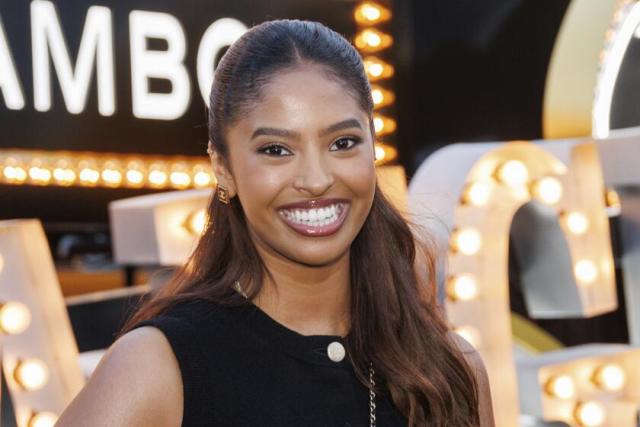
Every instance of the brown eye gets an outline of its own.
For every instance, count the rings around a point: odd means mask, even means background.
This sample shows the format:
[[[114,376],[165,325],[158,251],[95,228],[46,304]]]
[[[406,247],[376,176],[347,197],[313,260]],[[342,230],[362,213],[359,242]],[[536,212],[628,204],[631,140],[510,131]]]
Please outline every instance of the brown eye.
[[[291,151],[290,151],[281,145],[277,144],[271,144],[264,147],[259,148],[257,152],[271,156],[287,156],[292,155]]]
[[[338,139],[334,142],[330,148],[330,151],[337,151],[348,150],[352,148],[360,142],[360,138],[350,137],[346,137]]]

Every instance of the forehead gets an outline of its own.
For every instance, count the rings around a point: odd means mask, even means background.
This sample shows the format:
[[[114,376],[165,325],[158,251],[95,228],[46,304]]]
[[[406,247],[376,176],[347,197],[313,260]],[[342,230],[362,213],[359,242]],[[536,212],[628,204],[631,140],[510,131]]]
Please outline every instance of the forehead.
[[[361,121],[361,125],[366,129],[368,125],[367,119],[368,115],[361,107],[351,92],[347,90],[344,84],[317,66],[302,66],[293,69],[277,73],[261,90],[261,95],[255,106],[241,119],[236,123],[238,130],[246,132],[251,132],[257,127],[266,125],[301,131],[314,131],[348,118],[354,117]]]

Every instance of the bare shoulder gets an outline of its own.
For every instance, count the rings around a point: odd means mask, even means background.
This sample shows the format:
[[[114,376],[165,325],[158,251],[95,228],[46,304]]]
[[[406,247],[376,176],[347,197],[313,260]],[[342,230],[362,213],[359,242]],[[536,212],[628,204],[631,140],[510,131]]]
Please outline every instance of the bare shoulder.
[[[494,420],[490,388],[488,376],[485,365],[478,351],[466,340],[456,333],[450,331],[449,336],[450,338],[462,353],[475,374],[478,385],[478,391],[479,407],[481,427],[494,427]]]
[[[180,427],[182,420],[183,398],[182,383],[179,366],[169,343],[161,331],[153,327],[142,327],[127,333],[121,337],[110,347],[84,388],[70,404],[59,419],[56,427],[122,427],[126,426],[135,427]]]

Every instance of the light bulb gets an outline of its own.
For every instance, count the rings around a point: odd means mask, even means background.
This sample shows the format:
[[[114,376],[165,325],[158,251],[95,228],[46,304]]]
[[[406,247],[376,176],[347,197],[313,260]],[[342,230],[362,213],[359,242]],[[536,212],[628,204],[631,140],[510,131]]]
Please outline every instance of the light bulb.
[[[475,181],[475,182],[468,184],[465,190],[463,197],[463,202],[472,204],[476,206],[484,206],[489,201],[491,194],[493,186],[488,182],[482,181]]]
[[[0,332],[9,335],[13,335],[21,333],[28,328],[31,321],[31,316],[30,311],[26,305],[20,302],[12,301],[5,303],[0,306]]]
[[[580,212],[571,212],[565,215],[565,220],[566,224],[569,231],[575,234],[584,234],[587,230],[589,226],[589,220],[585,215]]]
[[[52,172],[45,166],[42,160],[38,159],[34,159],[31,163],[31,165],[28,171],[28,174],[32,181],[37,184],[48,184],[51,180],[52,176]]]
[[[28,427],[53,427],[57,421],[59,417],[55,414],[50,412],[38,412],[33,414],[28,423]]]
[[[354,14],[356,22],[361,25],[369,25],[378,24],[387,21],[391,18],[391,11],[383,6],[372,1],[365,1],[356,7]]]
[[[473,276],[469,274],[463,274],[452,277],[448,282],[447,293],[450,298],[455,301],[458,300],[466,301],[474,299],[477,295],[477,283]]]
[[[547,393],[553,397],[561,399],[568,399],[572,398],[575,394],[575,384],[573,380],[570,376],[566,375],[558,375],[550,378],[546,383],[544,388]]]
[[[148,179],[149,183],[153,186],[158,187],[164,186],[167,182],[168,178],[165,165],[161,163],[155,163],[150,166],[150,171],[148,175]]]
[[[99,181],[100,177],[100,173],[94,163],[90,161],[82,161],[78,163],[79,171],[79,175],[80,183],[84,185],[91,186],[95,185]]]
[[[177,163],[172,166],[170,175],[169,176],[169,180],[173,186],[180,189],[188,187],[191,183],[191,177],[186,171],[186,164],[182,163]]]
[[[199,209],[189,215],[186,221],[185,225],[189,232],[195,235],[201,235],[205,228],[208,220],[206,210],[204,209]]]
[[[626,375],[623,369],[617,364],[610,363],[602,366],[597,369],[594,374],[593,381],[600,387],[609,391],[617,391],[622,389],[626,381]]]
[[[48,369],[44,362],[38,359],[33,358],[20,361],[17,365],[14,371],[14,377],[21,387],[28,391],[38,390],[44,386],[48,380]]]
[[[108,161],[103,165],[103,169],[101,175],[102,179],[106,185],[114,187],[118,186],[122,183],[123,177],[120,166],[116,162],[112,161]]]
[[[459,251],[465,255],[473,255],[478,252],[482,244],[482,239],[480,234],[475,228],[464,228],[453,232],[451,243],[452,241],[452,247],[455,251]]]
[[[71,168],[71,164],[69,160],[65,159],[61,159],[56,162],[53,172],[53,177],[57,184],[61,185],[66,186],[73,184],[77,178],[76,172]]]
[[[533,193],[539,200],[548,205],[554,205],[561,200],[563,193],[563,188],[561,183],[556,177],[545,177],[535,182],[533,186]]]
[[[126,178],[127,182],[134,185],[138,185],[142,183],[144,179],[144,177],[143,173],[138,170],[135,170],[131,169],[133,170],[128,170],[126,173]]]
[[[597,270],[595,265],[592,261],[588,260],[580,260],[575,264],[574,269],[574,273],[577,279],[581,282],[585,284],[590,284],[596,280],[597,276]]]
[[[377,113],[374,113],[373,117],[374,129],[377,136],[382,136],[394,132],[397,126],[395,120]]]
[[[603,406],[601,403],[594,401],[588,401],[577,404],[575,411],[575,417],[579,424],[584,427],[597,427],[602,425],[605,420],[605,411]]]
[[[355,38],[355,44],[358,49],[365,52],[376,52],[384,49],[390,46],[394,42],[391,36],[374,28],[367,28],[358,33]]]
[[[529,173],[527,167],[522,161],[516,160],[508,160],[499,167],[497,175],[500,181],[511,187],[518,187],[526,184],[529,178]]]
[[[370,81],[372,82],[387,78],[392,77],[395,71],[394,67],[390,64],[379,58],[375,56],[368,56],[363,59],[363,64],[367,75]]]

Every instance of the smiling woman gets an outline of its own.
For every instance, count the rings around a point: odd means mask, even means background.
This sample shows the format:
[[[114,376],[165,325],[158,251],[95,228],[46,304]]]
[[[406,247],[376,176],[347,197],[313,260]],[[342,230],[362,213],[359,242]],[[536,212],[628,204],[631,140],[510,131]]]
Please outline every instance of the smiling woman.
[[[210,98],[208,149],[219,185],[208,206],[210,222],[192,256],[180,273],[132,317],[86,387],[60,419],[59,426],[350,426],[493,426],[486,374],[477,353],[450,333],[435,299],[434,256],[418,242],[405,221],[377,187],[374,160],[373,102],[362,62],[356,50],[340,35],[315,22],[281,20],[263,23],[251,29],[229,48],[217,68]],[[414,263],[428,267],[426,282],[416,273]]]

